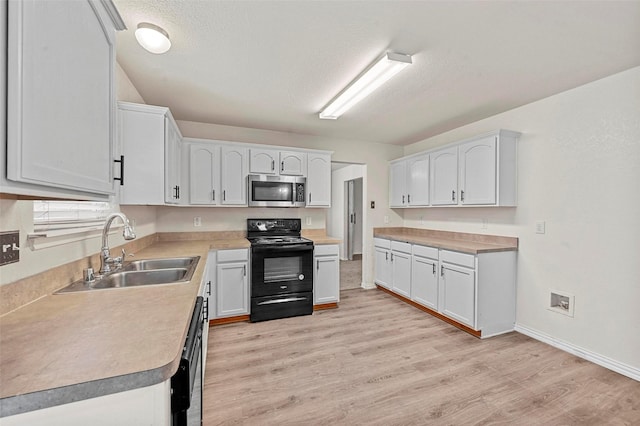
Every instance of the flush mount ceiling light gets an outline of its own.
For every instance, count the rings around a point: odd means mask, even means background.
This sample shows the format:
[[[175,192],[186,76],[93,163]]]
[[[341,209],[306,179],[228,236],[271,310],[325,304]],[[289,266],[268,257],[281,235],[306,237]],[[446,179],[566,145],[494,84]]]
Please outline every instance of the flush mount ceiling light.
[[[409,55],[387,52],[383,57],[376,62],[365,72],[353,82],[338,96],[326,107],[320,112],[319,117],[322,119],[336,119],[350,108],[363,99],[404,68],[412,63],[412,57]]]
[[[161,54],[166,52],[170,49],[171,45],[168,33],[165,30],[158,26],[150,23],[143,22],[138,24],[135,32],[135,36],[139,44],[148,51],[155,54]]]

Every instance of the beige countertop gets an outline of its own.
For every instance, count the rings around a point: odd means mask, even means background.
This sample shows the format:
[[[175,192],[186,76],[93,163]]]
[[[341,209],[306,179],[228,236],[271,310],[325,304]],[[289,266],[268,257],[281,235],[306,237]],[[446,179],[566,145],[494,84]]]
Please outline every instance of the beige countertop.
[[[301,235],[304,237],[309,239],[313,241],[315,245],[321,245],[340,244],[341,240],[337,238],[326,235],[326,229],[310,229],[308,230],[302,230]]]
[[[236,246],[235,242],[201,241],[160,241],[136,253],[135,259],[181,256],[201,256],[191,281],[186,283],[100,290],[48,295],[0,317],[0,417],[102,395],[152,385],[169,379],[177,369],[188,326],[205,268],[208,250],[218,247]]]
[[[412,228],[374,228],[374,237],[404,242],[421,245],[473,254],[506,251],[516,251],[518,248],[518,238],[480,234],[475,234]]]

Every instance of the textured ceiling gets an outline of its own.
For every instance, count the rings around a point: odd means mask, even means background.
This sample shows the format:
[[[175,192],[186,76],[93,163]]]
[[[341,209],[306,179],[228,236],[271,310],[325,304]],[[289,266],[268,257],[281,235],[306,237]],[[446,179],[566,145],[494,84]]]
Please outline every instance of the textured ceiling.
[[[117,59],[147,103],[170,107],[176,119],[403,145],[408,144],[592,81],[640,65],[640,1],[472,1],[276,1],[114,0],[129,30],[117,34]],[[341,90],[386,50],[413,55],[413,64],[337,120],[319,120],[317,113]],[[136,44],[133,32],[139,21],[158,24],[170,34],[173,48],[165,55],[152,55]]]

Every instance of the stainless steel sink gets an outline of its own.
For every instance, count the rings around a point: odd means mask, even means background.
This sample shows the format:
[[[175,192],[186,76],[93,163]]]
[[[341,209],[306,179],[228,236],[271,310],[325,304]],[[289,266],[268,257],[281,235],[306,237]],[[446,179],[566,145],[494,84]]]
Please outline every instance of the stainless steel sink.
[[[119,270],[99,278],[92,282],[88,282],[81,280],[75,282],[68,286],[57,291],[56,294],[82,291],[135,287],[164,284],[185,283],[190,281],[198,263],[200,256],[190,257],[155,259],[150,259],[134,261],[126,264]]]
[[[179,258],[170,258],[156,259],[136,260],[124,265],[122,270],[129,271],[142,271],[173,268],[189,268],[191,265],[197,258],[193,257],[181,257]]]

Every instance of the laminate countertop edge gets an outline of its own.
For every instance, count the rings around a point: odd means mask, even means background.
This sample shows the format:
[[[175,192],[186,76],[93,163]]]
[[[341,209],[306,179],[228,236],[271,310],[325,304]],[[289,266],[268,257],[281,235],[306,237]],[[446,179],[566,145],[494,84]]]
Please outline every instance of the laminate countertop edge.
[[[486,253],[509,251],[518,251],[518,237],[508,237],[479,234],[473,234],[427,230],[408,228],[399,228],[391,230],[387,229],[379,230],[374,229],[374,238],[377,238],[413,244],[460,252],[474,255]]]

